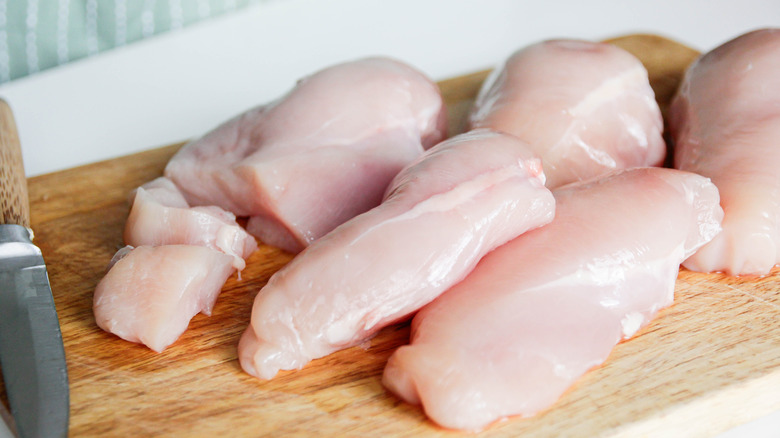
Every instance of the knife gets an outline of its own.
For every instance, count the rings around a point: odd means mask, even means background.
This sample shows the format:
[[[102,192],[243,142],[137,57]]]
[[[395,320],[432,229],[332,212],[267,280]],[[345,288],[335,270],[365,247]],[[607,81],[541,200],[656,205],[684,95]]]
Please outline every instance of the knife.
[[[60,328],[46,269],[40,249],[32,243],[33,234],[30,226],[27,188],[18,136],[13,115],[7,103],[0,99],[0,367],[17,434],[20,438],[37,437],[67,437],[69,414],[69,394],[66,361]]]

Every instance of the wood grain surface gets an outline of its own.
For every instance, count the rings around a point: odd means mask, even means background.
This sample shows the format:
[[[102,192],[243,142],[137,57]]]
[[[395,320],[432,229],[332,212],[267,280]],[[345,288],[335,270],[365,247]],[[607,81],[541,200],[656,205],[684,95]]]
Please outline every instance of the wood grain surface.
[[[381,387],[381,372],[392,350],[408,341],[408,323],[385,328],[366,348],[355,347],[312,362],[301,371],[283,372],[271,381],[259,381],[241,372],[236,356],[236,343],[247,325],[254,296],[270,275],[290,260],[290,256],[265,245],[252,255],[240,281],[234,275],[226,284],[211,317],[196,315],[184,336],[160,355],[99,330],[91,311],[93,291],[114,251],[122,245],[122,230],[128,210],[127,195],[137,186],[160,175],[166,162],[180,146],[176,145],[30,179],[33,227],[46,259],[63,332],[71,385],[71,433],[72,437],[183,436],[438,436],[468,435],[442,430],[427,420],[420,408],[403,403]],[[635,337],[618,345],[604,365],[591,371],[548,410],[530,419],[514,418],[490,427],[479,436],[572,437],[708,436],[780,408],[780,280],[776,270],[765,278],[731,278],[715,274],[705,275],[682,270],[677,282],[676,301]],[[662,37],[635,35],[611,41],[635,53],[647,66],[660,102],[666,104],[686,67],[698,53]],[[486,72],[441,82],[454,132],[463,128],[462,121]]]

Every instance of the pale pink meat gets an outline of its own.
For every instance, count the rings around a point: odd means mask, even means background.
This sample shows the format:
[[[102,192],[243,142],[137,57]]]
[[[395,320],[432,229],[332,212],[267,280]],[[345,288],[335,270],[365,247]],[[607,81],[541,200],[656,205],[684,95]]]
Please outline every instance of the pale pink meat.
[[[126,247],[120,250],[109,271],[96,288],[93,299],[93,310],[97,324],[104,330],[131,342],[142,343],[158,353],[176,341],[186,329],[191,319],[198,313],[210,314],[223,285],[234,270],[234,257],[206,247],[187,245],[167,245],[158,247],[142,246],[136,248]]]
[[[168,178],[160,177],[138,188],[134,194],[132,207],[125,226],[124,239],[126,245],[135,246],[155,246],[181,244],[203,246],[223,252],[234,257],[233,267],[241,271],[246,265],[245,259],[257,249],[257,242],[237,222],[233,214],[215,206],[201,207],[189,207],[178,188]]]
[[[159,177],[146,183],[141,186],[154,201],[164,206],[179,208],[190,208],[189,204],[180,190],[173,181],[165,177]],[[138,189],[135,189],[130,196],[129,201],[133,202]]]
[[[721,271],[731,275],[766,275],[780,260],[780,29],[764,29],[745,34],[705,54],[690,67],[670,108],[670,126],[675,145],[675,167],[708,176],[719,189],[724,212],[723,232],[684,263],[687,268],[703,272]]]
[[[672,303],[679,263],[716,234],[722,217],[717,190],[705,177],[672,169],[645,168],[621,171],[591,182],[575,183],[555,190],[556,214],[553,222],[524,234],[486,255],[465,279],[418,312],[412,323],[411,345],[400,347],[390,358],[383,376],[384,385],[409,403],[421,404],[427,416],[440,425],[455,429],[479,430],[498,420],[513,415],[530,416],[548,407],[587,370],[602,363],[619,340],[630,337],[653,317],[659,309]]]
[[[613,45],[575,40],[553,40],[532,45],[516,52],[499,68],[492,73],[481,89],[470,118],[471,127],[495,129],[517,136],[531,145],[542,159],[548,187],[553,188],[571,182],[590,178],[616,169],[661,165],[667,151],[662,137],[663,121],[644,67],[633,55]]]
[[[481,130],[455,137],[436,146],[401,172],[389,187],[387,196],[381,205],[349,221],[314,243],[273,276],[255,299],[251,321],[239,344],[239,360],[245,372],[269,380],[279,371],[300,368],[311,360],[363,342],[384,326],[407,317],[465,276],[484,254],[527,230],[549,222],[555,213],[552,194],[545,188],[540,162],[520,140],[508,135]]]
[[[327,68],[299,81],[289,93],[278,100],[249,111],[220,126],[200,139],[185,145],[167,165],[165,174],[178,185],[191,205],[217,205],[240,216],[251,216],[246,229],[266,243],[295,253],[348,219],[379,204],[389,182],[402,168],[422,153],[424,149],[438,143],[446,135],[446,114],[437,85],[418,71],[400,62],[384,58],[368,58]]]

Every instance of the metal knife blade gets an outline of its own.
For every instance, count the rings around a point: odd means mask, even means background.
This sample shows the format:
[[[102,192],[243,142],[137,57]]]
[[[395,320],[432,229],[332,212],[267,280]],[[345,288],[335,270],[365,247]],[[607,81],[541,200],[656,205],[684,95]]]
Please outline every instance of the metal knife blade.
[[[0,365],[11,410],[19,438],[68,436],[69,396],[67,370],[61,332],[44,262],[41,252],[32,242],[32,232],[29,228],[29,206],[19,143],[13,116],[7,104],[0,99],[0,155],[2,166],[0,170]]]

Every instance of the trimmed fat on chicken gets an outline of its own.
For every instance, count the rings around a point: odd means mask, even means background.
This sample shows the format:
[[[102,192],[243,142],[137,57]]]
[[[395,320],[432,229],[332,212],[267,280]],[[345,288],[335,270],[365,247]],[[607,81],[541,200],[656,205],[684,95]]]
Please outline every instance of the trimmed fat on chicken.
[[[540,162],[521,141],[509,135],[480,130],[457,136],[436,146],[401,172],[393,181],[382,204],[344,224],[314,243],[273,276],[257,296],[253,306],[251,321],[239,344],[239,360],[245,372],[269,380],[279,371],[301,368],[311,360],[363,342],[383,327],[407,317],[464,277],[486,253],[522,233],[550,221],[554,214],[554,199],[546,188]]]
[[[96,288],[93,299],[93,310],[97,324],[104,330],[131,342],[142,343],[155,351],[160,352],[177,340],[186,329],[191,319],[198,313],[210,315],[216,300],[224,284],[233,271],[234,257],[210,248],[190,245],[166,245],[156,247],[146,246],[122,248],[114,257],[111,268]]]
[[[174,244],[183,244],[203,246],[223,252],[234,257],[233,266],[240,271],[246,266],[245,259],[257,249],[257,242],[237,222],[233,214],[215,206],[190,207],[179,190],[168,178],[160,177],[138,188],[133,197],[133,204],[125,226],[124,239],[126,245],[135,246],[156,246]]]
[[[675,167],[710,177],[719,190],[724,211],[723,232],[684,263],[687,268],[703,272],[721,271],[731,275],[765,275],[780,261],[780,29],[763,29],[746,34],[724,44],[701,57],[689,68],[670,108],[670,126],[675,145]]]
[[[251,216],[246,229],[265,243],[293,252],[299,251],[343,222],[379,204],[387,186],[396,174],[426,149],[442,140],[446,134],[446,114],[437,85],[418,71],[400,62],[384,58],[368,58],[327,68],[299,81],[289,93],[278,100],[251,110],[227,122],[198,140],[185,145],[166,166],[165,175],[178,184],[190,205],[216,205],[239,216]]]
[[[662,135],[663,121],[644,67],[633,55],[613,45],[575,40],[552,40],[533,45],[518,51],[488,78],[480,91],[470,118],[470,125],[475,128],[489,128],[515,135],[530,144],[542,159],[548,187],[554,188],[564,184],[593,177],[621,168],[661,165],[667,150]]]
[[[557,212],[552,223],[522,235],[485,256],[469,276],[417,313],[412,322],[411,345],[401,347],[389,358],[382,384],[408,402],[421,405],[431,420],[447,428],[479,430],[500,419],[514,415],[530,416],[548,407],[587,370],[602,363],[620,340],[630,337],[663,307],[671,304],[680,262],[718,233],[722,216],[716,187],[704,177],[672,169],[646,168],[623,171],[592,182],[571,184],[554,191]]]

